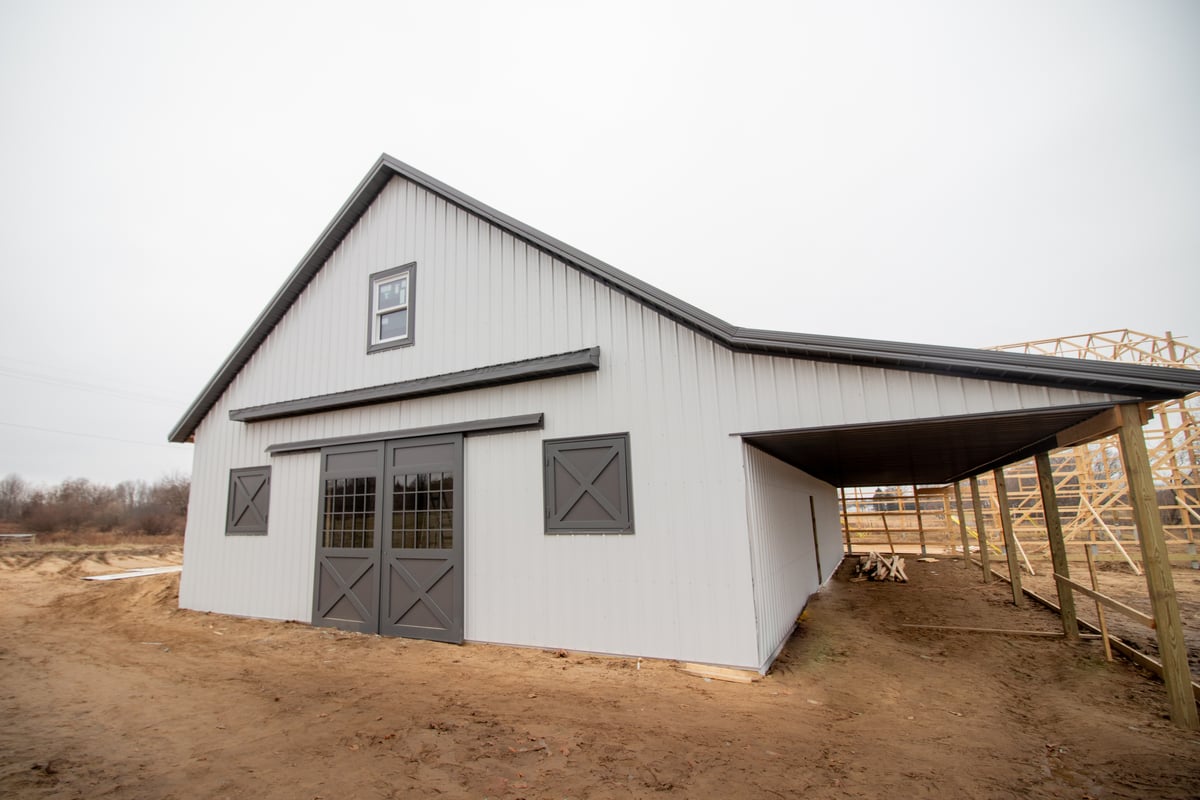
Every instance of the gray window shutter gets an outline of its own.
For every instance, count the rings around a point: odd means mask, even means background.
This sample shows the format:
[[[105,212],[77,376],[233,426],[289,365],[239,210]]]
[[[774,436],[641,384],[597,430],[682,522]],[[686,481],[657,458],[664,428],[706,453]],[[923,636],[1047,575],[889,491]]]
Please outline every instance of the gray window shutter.
[[[230,477],[226,534],[267,534],[270,491],[270,466],[230,470]]]
[[[546,441],[544,445],[546,532],[604,532],[625,533],[632,532],[632,513],[628,433],[566,440]]]

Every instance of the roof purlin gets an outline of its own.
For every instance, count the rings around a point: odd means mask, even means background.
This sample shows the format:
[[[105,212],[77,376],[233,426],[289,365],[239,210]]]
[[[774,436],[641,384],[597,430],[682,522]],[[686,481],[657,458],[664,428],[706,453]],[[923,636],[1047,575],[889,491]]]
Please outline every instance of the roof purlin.
[[[448,202],[486,220],[526,242],[732,350],[842,363],[858,364],[1122,394],[1148,400],[1160,400],[1200,390],[1200,373],[1187,370],[909,343],[769,331],[736,327],[718,318],[499,211],[384,153],[323,231],[168,436],[171,442],[186,442],[221,395],[390,180],[398,176],[414,182]]]

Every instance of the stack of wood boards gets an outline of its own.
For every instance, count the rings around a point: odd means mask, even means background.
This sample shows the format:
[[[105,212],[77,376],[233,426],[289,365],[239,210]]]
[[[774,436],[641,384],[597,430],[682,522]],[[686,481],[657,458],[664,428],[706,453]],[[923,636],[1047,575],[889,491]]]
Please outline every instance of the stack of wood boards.
[[[855,570],[857,577],[852,580],[859,581],[863,580],[908,582],[908,578],[904,570],[904,559],[894,554],[887,556],[871,551],[867,556],[861,556]]]

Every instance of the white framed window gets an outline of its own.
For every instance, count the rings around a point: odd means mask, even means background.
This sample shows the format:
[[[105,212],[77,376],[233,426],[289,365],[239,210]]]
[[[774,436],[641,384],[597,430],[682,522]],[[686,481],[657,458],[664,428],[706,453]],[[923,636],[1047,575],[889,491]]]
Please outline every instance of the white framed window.
[[[370,279],[369,324],[368,353],[412,344],[414,340],[415,282],[416,263],[412,263],[373,274]]]

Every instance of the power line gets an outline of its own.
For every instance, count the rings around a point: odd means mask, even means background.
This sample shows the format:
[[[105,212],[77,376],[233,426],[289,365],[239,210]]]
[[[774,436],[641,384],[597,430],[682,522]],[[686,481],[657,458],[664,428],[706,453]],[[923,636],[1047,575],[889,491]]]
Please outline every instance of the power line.
[[[0,425],[15,428],[87,438],[111,441],[144,446],[163,447],[174,449],[182,445],[174,443],[147,442],[94,434],[76,432],[5,422],[0,421]]]
[[[184,401],[171,399],[163,397],[131,392],[114,387],[61,378],[8,367],[0,366],[0,375],[6,376],[22,380],[40,382],[45,384],[61,386],[67,388],[104,394],[118,398],[165,405],[176,406],[182,405]]]

